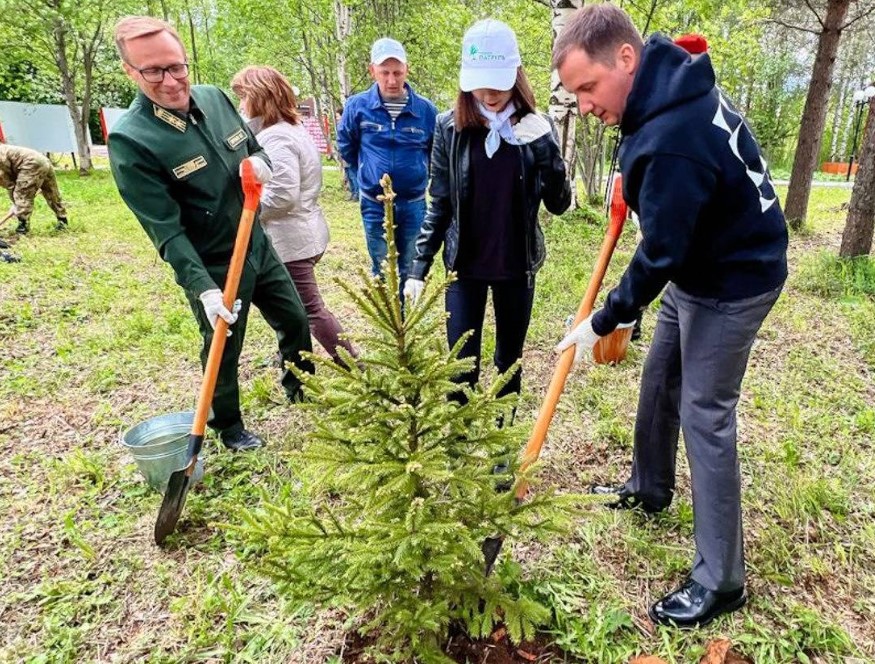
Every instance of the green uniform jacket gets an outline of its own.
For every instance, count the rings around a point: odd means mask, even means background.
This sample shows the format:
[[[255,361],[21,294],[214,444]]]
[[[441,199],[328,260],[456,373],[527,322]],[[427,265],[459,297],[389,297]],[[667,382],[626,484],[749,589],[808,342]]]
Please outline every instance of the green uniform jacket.
[[[256,154],[270,165],[269,160],[227,96],[214,86],[192,86],[191,106],[187,117],[156,105],[141,92],[110,132],[108,141],[111,169],[122,198],[138,219],[163,259],[173,267],[178,284],[195,295],[219,287],[209,275],[206,265],[229,265],[243,204],[239,165],[245,157]],[[269,241],[257,220],[253,227],[250,250],[261,253]]]

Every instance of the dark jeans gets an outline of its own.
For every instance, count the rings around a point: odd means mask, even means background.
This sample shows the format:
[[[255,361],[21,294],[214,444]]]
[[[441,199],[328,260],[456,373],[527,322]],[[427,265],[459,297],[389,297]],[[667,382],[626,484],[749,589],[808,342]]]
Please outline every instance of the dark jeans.
[[[339,335],[343,334],[343,329],[331,311],[326,307],[321,295],[316,279],[314,268],[321,258],[322,254],[308,258],[284,263],[294,283],[306,311],[312,335],[331,356],[335,362],[342,363],[337,351],[338,346],[345,348],[354,358],[357,354],[348,340],[340,339]]]
[[[243,346],[251,304],[256,306],[269,326],[276,332],[280,352],[284,361],[294,363],[298,368],[313,372],[313,363],[300,357],[300,351],[312,351],[312,345],[305,310],[287,270],[279,260],[267,240],[261,250],[252,250],[245,261],[237,296],[243,302],[237,320],[230,328],[233,334],[227,340],[221,362],[212,403],[212,414],[208,423],[214,430],[231,436],[244,428],[240,407],[238,376],[239,357]],[[186,291],[187,298],[198,323],[203,340],[201,355],[202,368],[206,364],[213,333],[197,295]],[[301,383],[290,370],[284,368],[281,379],[284,390],[289,397],[295,397]],[[224,287],[228,266],[206,266],[215,284]]]
[[[344,170],[351,198],[355,200],[359,200],[359,192],[357,172],[356,168],[351,166],[344,166]]]
[[[402,291],[414,254],[415,242],[423,222],[426,210],[426,202],[423,198],[416,201],[405,201],[397,198],[394,203],[394,218],[395,228],[394,239],[398,253],[398,269],[400,281],[400,287]],[[372,274],[377,276],[382,274],[382,263],[386,258],[388,249],[383,228],[384,208],[382,203],[361,197],[361,209],[368,252],[372,261]]]
[[[679,432],[682,427],[691,476],[696,550],[691,577],[709,590],[724,592],[736,590],[745,583],[739,467],[736,444],[736,409],[751,347],[759,328],[780,294],[781,288],[736,302],[694,297],[670,283],[663,296],[651,347],[643,371],[635,428],[632,472],[626,488],[657,508],[669,505],[675,489],[675,462]]]
[[[458,381],[473,385],[479,380],[482,333],[488,291],[491,287],[496,327],[496,341],[493,362],[499,373],[504,373],[521,357],[531,315],[534,292],[534,286],[529,287],[525,278],[517,280],[488,281],[461,278],[449,285],[445,298],[446,310],[450,314],[447,324],[447,338],[451,348],[466,331],[473,330],[472,334],[461,348],[460,357],[476,357],[476,364],[473,370],[459,377]],[[521,391],[521,371],[518,370],[500,392],[501,396]]]

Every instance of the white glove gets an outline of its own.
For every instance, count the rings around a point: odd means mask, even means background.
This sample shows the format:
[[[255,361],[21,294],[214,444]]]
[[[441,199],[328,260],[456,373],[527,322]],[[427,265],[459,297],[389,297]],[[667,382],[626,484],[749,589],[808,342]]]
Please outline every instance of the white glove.
[[[244,159],[243,161],[249,161],[252,165],[256,181],[261,184],[267,184],[272,178],[272,171],[271,169],[264,160],[256,156],[252,156]],[[239,174],[242,179],[243,173],[243,162],[241,162],[239,169]]]
[[[585,354],[591,352],[593,347],[601,337],[595,333],[592,327],[592,321],[593,315],[591,314],[568,333],[556,347],[556,352],[560,353],[573,345],[576,345],[574,360],[574,364],[578,364]]]
[[[231,312],[226,308],[224,304],[222,291],[218,289],[210,289],[200,294],[199,297],[204,308],[205,313],[212,328],[215,330],[218,317],[220,317],[227,322],[229,326],[236,322],[242,303],[240,299],[235,300]],[[230,328],[227,332],[227,337],[232,335]]]
[[[412,278],[408,278],[405,282],[403,293],[405,301],[411,305],[415,304],[421,295],[424,289],[425,283],[423,280]]]
[[[522,144],[530,143],[543,136],[551,132],[551,126],[547,119],[537,113],[529,113],[520,120],[513,128],[514,134],[517,140]]]

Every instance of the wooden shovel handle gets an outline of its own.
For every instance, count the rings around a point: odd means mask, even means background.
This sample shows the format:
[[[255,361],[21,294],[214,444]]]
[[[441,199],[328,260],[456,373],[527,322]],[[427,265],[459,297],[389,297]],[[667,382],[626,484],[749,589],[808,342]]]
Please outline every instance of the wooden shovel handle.
[[[538,459],[557,405],[573,363],[576,348],[572,345],[560,355],[555,368],[543,403],[531,435],[523,452],[521,468],[523,471]],[[577,325],[588,317],[592,311],[596,298],[625,222],[625,215],[612,214],[611,219],[587,288],[576,314],[573,325]],[[528,485],[522,482],[516,492],[516,500],[523,500],[528,490]]]
[[[243,189],[245,194],[244,204],[236,236],[235,243],[223,293],[223,299],[226,309],[231,310],[237,294],[261,192],[261,185],[256,181],[251,164],[246,159],[242,164]],[[227,337],[228,323],[218,316],[211,344],[198,399],[192,430],[193,435],[203,436],[211,405],[218,373]]]

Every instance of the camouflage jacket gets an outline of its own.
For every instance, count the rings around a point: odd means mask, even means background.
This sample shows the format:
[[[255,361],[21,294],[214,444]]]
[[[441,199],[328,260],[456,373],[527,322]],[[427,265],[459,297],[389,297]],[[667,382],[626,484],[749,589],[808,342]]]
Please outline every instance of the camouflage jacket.
[[[12,189],[20,176],[23,174],[44,172],[51,169],[51,162],[42,154],[29,148],[16,146],[0,143],[0,188]]]

